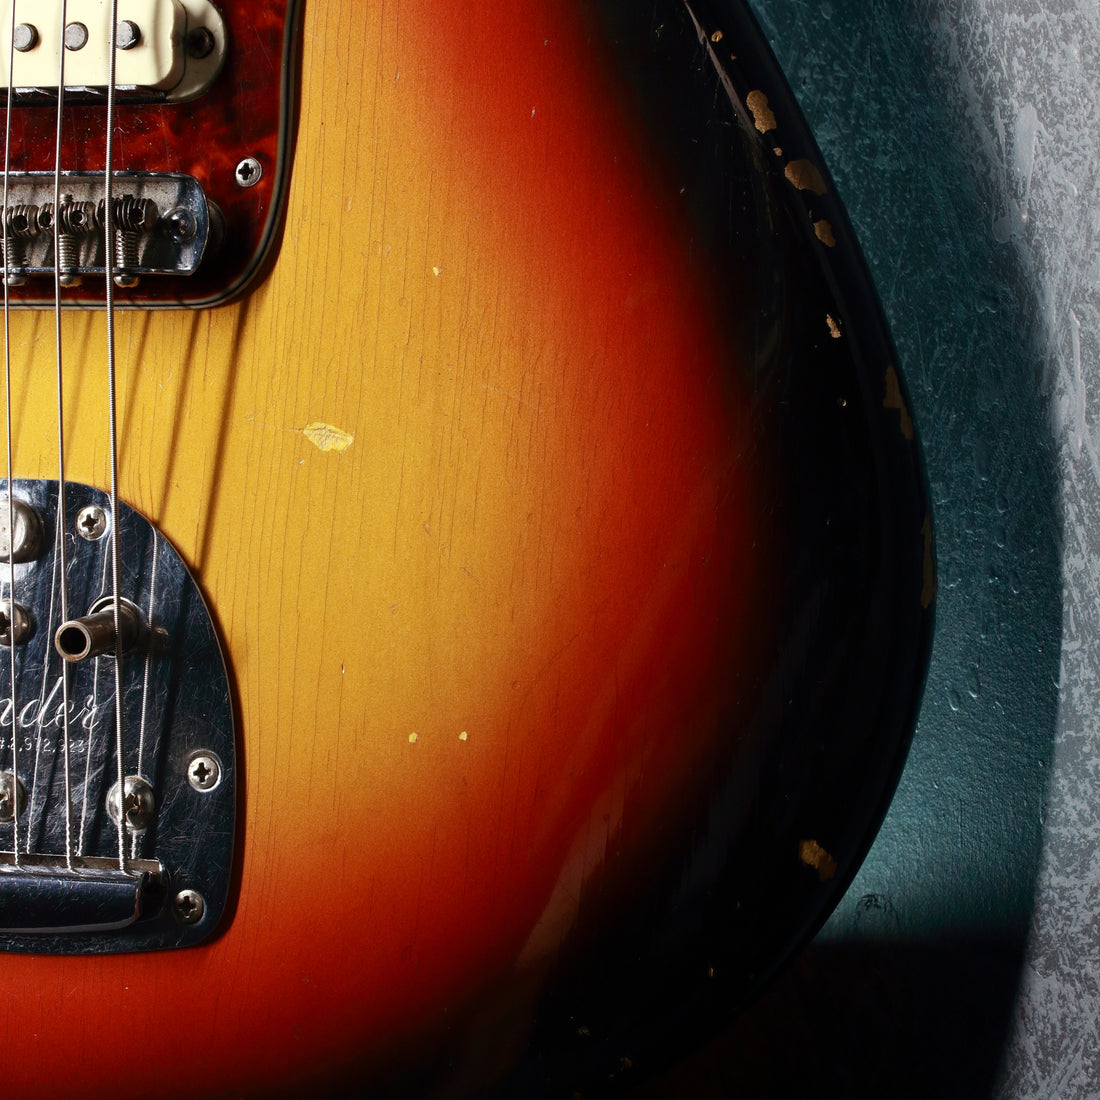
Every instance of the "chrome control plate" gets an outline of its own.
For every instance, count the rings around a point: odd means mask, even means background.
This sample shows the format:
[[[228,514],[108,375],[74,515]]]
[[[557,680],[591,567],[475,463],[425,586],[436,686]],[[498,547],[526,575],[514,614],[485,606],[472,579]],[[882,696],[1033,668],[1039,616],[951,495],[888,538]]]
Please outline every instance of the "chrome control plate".
[[[12,685],[10,646],[0,644],[0,777],[7,776],[6,798],[0,799],[0,949],[41,953],[101,953],[178,947],[201,941],[219,924],[229,890],[235,815],[235,751],[228,677],[213,623],[199,591],[177,553],[143,517],[120,502],[117,533],[111,528],[108,496],[89,486],[66,484],[64,522],[58,523],[58,484],[51,481],[15,481],[14,497],[41,527],[34,556],[14,566],[14,586],[6,563],[0,566],[0,596],[25,614],[30,625],[15,646],[15,681]],[[80,659],[64,658],[56,637],[65,633],[61,605],[59,537],[64,539],[68,624],[113,604],[110,567],[112,540],[119,538],[121,595],[141,620],[121,661],[122,765],[118,763],[114,649]],[[0,513],[7,516],[7,484],[0,480]],[[124,778],[122,841],[120,845],[120,770]],[[68,691],[68,737],[63,722]]]

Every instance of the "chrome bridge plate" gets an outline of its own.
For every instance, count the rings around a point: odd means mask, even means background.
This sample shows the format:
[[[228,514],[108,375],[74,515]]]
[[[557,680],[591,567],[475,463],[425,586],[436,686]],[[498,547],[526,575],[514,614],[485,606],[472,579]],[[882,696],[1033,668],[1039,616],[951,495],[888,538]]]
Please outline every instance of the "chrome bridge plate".
[[[7,179],[6,237],[0,237],[0,258],[6,240],[9,284],[20,285],[29,277],[52,276],[59,255],[62,286],[76,286],[86,276],[103,276],[106,271],[103,173],[65,172],[60,175],[59,204],[55,204],[55,175],[51,172],[12,172]],[[210,211],[201,187],[193,177],[181,173],[114,172],[112,186],[113,272],[127,286],[148,275],[191,275],[201,262],[210,239]],[[55,248],[55,219],[60,216]]]
[[[16,635],[14,691],[10,670],[11,648],[0,645],[0,820],[0,895],[0,950],[41,953],[104,953],[180,947],[201,941],[217,927],[229,892],[235,817],[235,751],[228,677],[213,624],[199,591],[176,552],[142,516],[120,502],[117,533],[111,529],[108,497],[94,488],[68,483],[63,522],[58,521],[58,485],[51,481],[15,481],[14,591],[7,575],[8,511],[6,482],[0,481],[0,590],[0,641]],[[121,596],[142,622],[121,659],[123,813],[119,803],[114,651],[66,661],[55,639],[62,625],[59,538],[64,538],[69,623],[113,601],[110,564],[112,539],[119,538]]]

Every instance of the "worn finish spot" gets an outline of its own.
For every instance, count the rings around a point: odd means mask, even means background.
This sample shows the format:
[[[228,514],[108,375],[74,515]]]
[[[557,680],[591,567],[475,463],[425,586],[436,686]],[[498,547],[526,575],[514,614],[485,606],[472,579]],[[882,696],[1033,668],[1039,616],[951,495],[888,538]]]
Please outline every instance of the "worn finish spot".
[[[807,190],[819,195],[824,195],[827,191],[827,187],[821,172],[811,161],[805,159],[793,160],[786,166],[785,175],[789,182],[800,190]]]
[[[886,372],[886,392],[883,404],[884,408],[898,409],[900,416],[900,426],[904,438],[910,441],[914,439],[914,426],[902,396],[899,377],[894,366],[890,365]]]
[[[351,445],[354,439],[353,435],[331,425],[320,422],[312,422],[302,429],[303,435],[323,452],[343,452]]]
[[[829,221],[822,219],[814,222],[814,227],[815,233],[820,241],[828,247],[835,247],[836,241],[833,230]]]
[[[836,874],[837,866],[836,860],[822,847],[815,840],[809,839],[801,842],[799,849],[799,857],[802,862],[816,871],[821,882],[825,882]]]
[[[746,104],[752,114],[756,128],[760,133],[766,133],[777,128],[777,123],[765,93],[759,90],[753,90],[746,96]]]
[[[832,338],[837,339],[841,338],[842,333],[841,332],[840,323],[830,315],[826,314],[826,323],[830,334]]]
[[[724,35],[721,30],[716,30],[711,34],[710,39],[712,43],[717,43],[723,40]]]

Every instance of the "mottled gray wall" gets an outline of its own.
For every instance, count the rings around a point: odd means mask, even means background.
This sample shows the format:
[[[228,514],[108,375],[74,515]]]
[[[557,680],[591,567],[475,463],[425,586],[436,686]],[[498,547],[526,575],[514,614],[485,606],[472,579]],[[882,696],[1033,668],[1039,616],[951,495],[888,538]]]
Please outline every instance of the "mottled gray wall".
[[[928,36],[942,63],[944,87],[974,144],[976,177],[995,205],[991,233],[1013,252],[1036,297],[1039,377],[1035,397],[1048,415],[1057,458],[1063,603],[1057,719],[1031,932],[1002,1085],[1005,1096],[1075,1097],[1100,1095],[1100,790],[1100,683],[1100,463],[1096,408],[1100,385],[1100,8],[1094,0],[984,0],[965,0],[954,15],[925,3]]]

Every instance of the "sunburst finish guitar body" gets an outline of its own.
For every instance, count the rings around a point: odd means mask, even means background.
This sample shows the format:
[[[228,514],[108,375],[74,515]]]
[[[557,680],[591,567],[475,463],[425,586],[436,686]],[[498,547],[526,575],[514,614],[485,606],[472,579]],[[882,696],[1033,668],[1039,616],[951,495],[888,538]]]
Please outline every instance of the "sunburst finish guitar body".
[[[124,1097],[461,1094],[501,1080],[524,1096],[620,1072],[645,1050],[661,1004],[738,1005],[816,924],[856,866],[900,763],[921,680],[932,605],[931,536],[912,422],[866,277],[816,154],[747,18],[727,5],[522,4],[458,0],[225,2],[207,85],[177,102],[121,90],[113,155],[121,192],[146,186],[146,174],[186,174],[203,190],[198,269],[155,274],[119,252],[115,318],[119,496],[183,559],[202,594],[229,673],[221,734],[219,789],[236,819],[220,832],[181,811],[139,855],[162,864],[149,920],[194,927],[197,945],[133,947],[106,930],[39,934],[12,917],[0,971],[1,1095]],[[9,291],[12,475],[18,487],[57,482],[59,430],[72,484],[109,489],[107,321],[101,305],[107,272],[89,235],[55,333],[52,227],[46,219],[21,262],[9,228],[9,266],[29,273]],[[49,207],[56,108],[43,91],[12,96],[12,167]],[[63,122],[62,169],[103,174],[104,103],[74,88]],[[218,845],[226,856],[224,898],[199,915],[176,906],[193,884],[158,849],[194,832],[196,869]],[[6,711],[21,783],[43,750],[16,705]],[[192,240],[196,228],[165,199],[148,199],[168,238]],[[181,715],[214,676],[180,654]],[[188,709],[165,737],[186,739],[182,768],[206,757]],[[0,846],[30,849],[34,828],[0,823]],[[80,180],[74,202],[97,225],[93,181]],[[43,528],[80,554],[83,543],[63,518]],[[212,42],[176,29],[195,60]],[[36,610],[45,653],[54,621]],[[63,424],[56,407],[61,344]]]

